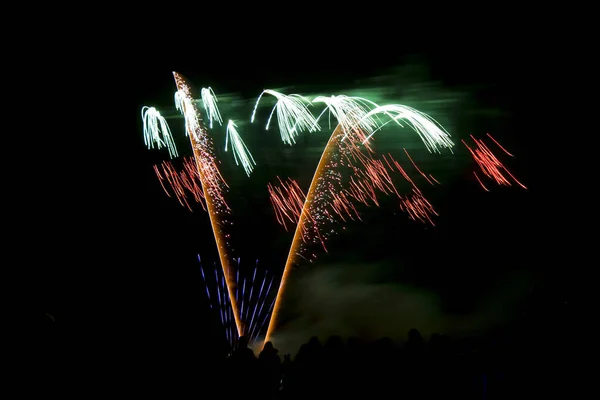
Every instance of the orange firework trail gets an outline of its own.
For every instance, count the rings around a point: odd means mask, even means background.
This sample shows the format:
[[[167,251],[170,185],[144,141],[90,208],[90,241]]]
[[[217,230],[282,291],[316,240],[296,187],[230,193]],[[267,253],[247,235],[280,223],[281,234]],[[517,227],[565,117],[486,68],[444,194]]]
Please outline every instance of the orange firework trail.
[[[326,238],[327,234],[323,232],[322,223],[317,221],[333,222],[333,217],[338,218],[345,222],[349,220],[361,220],[360,214],[356,208],[355,203],[379,205],[378,193],[394,194],[400,199],[399,206],[401,210],[407,212],[411,219],[434,224],[430,216],[438,214],[424,196],[422,192],[400,164],[389,154],[383,156],[383,160],[376,160],[362,155],[361,167],[350,165],[352,173],[348,183],[348,188],[334,187],[330,184],[328,204],[323,208],[325,215],[332,218],[325,218],[315,219],[308,211],[306,217],[310,220],[303,225],[300,237],[305,244],[311,242],[310,235],[318,231],[317,237]],[[288,178],[285,182],[278,177],[279,185],[268,184],[268,190],[277,221],[287,231],[287,223],[297,224],[303,209],[306,197],[296,181]],[[400,195],[389,173],[397,171],[401,173],[404,179],[414,187],[409,195]],[[439,183],[431,174],[427,175],[423,173],[405,150],[406,155],[416,169],[430,184]],[[329,171],[330,176],[336,176],[336,171]],[[324,251],[328,249],[322,243]]]
[[[507,176],[510,178],[522,188],[527,189],[527,187],[517,180],[512,174],[498,159],[485,143],[481,139],[477,139],[472,135],[470,135],[476,146],[474,150],[463,140],[461,140],[470,153],[484,175],[493,180],[498,184],[502,186],[512,186],[511,182],[508,180]],[[503,147],[488,133],[487,135],[503,152],[512,157],[514,157],[514,155],[510,153]],[[489,191],[475,171],[472,172],[478,182],[485,191]]]
[[[218,168],[212,141],[201,121],[189,87],[181,75],[173,71],[174,77],[178,91],[176,97],[181,102],[177,104],[185,117],[187,133],[189,137],[194,156],[195,164],[202,186],[205,201],[217,247],[218,252],[236,325],[238,335],[242,335],[243,329],[234,292],[230,266],[226,254],[227,248],[226,236],[222,232],[221,227],[229,224],[225,217],[231,212],[224,198],[224,193],[227,189],[227,185]]]
[[[159,165],[155,165],[154,170],[167,196],[171,197],[170,193],[165,186],[165,182],[167,182],[175,196],[181,205],[193,212],[186,195],[191,194],[196,202],[200,203],[205,212],[206,208],[200,176],[195,164],[195,160],[190,157],[183,157],[183,169],[178,172],[170,161],[164,161]]]
[[[326,243],[333,230],[324,228],[327,224],[336,222],[336,219],[361,219],[354,205],[355,202],[378,205],[377,193],[394,194],[399,198],[401,209],[407,212],[412,219],[433,224],[430,215],[438,215],[418,187],[398,162],[389,155],[381,160],[373,159],[371,147],[359,145],[366,140],[362,129],[356,128],[349,132],[340,124],[335,129],[325,147],[306,196],[302,192],[296,182],[292,180],[284,182],[279,179],[281,187],[277,188],[269,184],[268,188],[278,222],[285,227],[285,219],[297,225],[283,273],[264,342],[269,341],[276,324],[279,310],[289,274],[298,256],[311,261],[316,257],[314,253],[307,254],[308,247],[312,244],[319,244],[327,251]],[[400,196],[389,173],[396,170],[412,185],[412,193],[407,196]],[[431,176],[426,176],[416,165],[405,150],[407,156],[417,170],[432,186],[435,179]],[[349,172],[348,188],[344,187],[342,168],[346,168]]]

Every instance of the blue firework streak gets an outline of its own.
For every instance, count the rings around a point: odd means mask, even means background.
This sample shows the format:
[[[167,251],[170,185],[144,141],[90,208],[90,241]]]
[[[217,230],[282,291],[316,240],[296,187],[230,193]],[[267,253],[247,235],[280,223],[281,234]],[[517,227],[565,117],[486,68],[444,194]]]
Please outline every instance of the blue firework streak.
[[[266,332],[266,323],[269,319],[274,305],[276,293],[272,288],[275,276],[265,269],[260,268],[257,260],[252,264],[245,265],[241,263],[241,259],[237,258],[236,282],[235,299],[240,308],[240,317],[243,323],[243,333],[248,339],[250,344],[257,342],[263,338]],[[233,316],[233,309],[228,297],[225,278],[221,269],[220,270],[214,262],[212,268],[206,268],[199,254],[198,259],[207,297],[209,301],[209,306],[218,316],[229,344],[233,348],[239,338]]]

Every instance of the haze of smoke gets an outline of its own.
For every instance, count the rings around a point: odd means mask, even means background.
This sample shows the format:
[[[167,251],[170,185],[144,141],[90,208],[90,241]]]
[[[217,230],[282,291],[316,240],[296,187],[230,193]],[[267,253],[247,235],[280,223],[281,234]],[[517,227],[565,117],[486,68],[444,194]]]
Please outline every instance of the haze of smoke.
[[[317,336],[323,343],[330,335],[341,335],[345,340],[349,337],[356,337],[366,340],[375,340],[386,336],[397,342],[402,342],[411,328],[417,328],[427,339],[432,333],[461,334],[480,331],[502,323],[512,316],[514,307],[528,286],[523,277],[513,277],[502,284],[470,315],[448,315],[441,312],[440,299],[434,292],[393,282],[377,282],[377,274],[390,266],[384,264],[374,265],[321,265],[315,268],[295,271],[286,293],[285,313],[298,315],[279,328],[272,339],[282,354],[290,353],[294,356],[302,343],[306,343],[311,336]]]

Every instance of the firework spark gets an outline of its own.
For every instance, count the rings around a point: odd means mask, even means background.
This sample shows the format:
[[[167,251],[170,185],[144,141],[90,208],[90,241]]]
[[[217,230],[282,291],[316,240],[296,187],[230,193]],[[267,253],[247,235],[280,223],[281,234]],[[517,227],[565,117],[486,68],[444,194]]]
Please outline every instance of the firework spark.
[[[517,180],[513,175],[494,154],[486,144],[480,139],[475,138],[473,135],[469,135],[475,144],[475,149],[471,148],[466,142],[465,140],[461,140],[469,152],[483,174],[494,181],[499,185],[504,186],[513,186],[508,178],[510,178],[517,184],[524,189],[528,188]],[[512,157],[515,157],[503,147],[488,133],[487,135],[503,152]],[[485,191],[489,191],[475,171],[472,172],[478,182]]]
[[[364,121],[371,121],[374,116],[378,114],[384,114],[388,116],[401,127],[403,126],[400,121],[406,121],[407,125],[417,133],[422,140],[429,151],[441,153],[440,148],[452,148],[454,144],[449,135],[440,124],[427,114],[410,107],[402,105],[393,104],[375,107],[363,116]],[[372,137],[376,130],[370,132],[363,142],[364,144]]]
[[[268,184],[268,191],[270,195],[270,200],[273,206],[276,216],[277,222],[281,224],[287,232],[288,231],[286,220],[295,225],[298,221],[302,212],[304,202],[306,197],[296,181],[288,178],[286,182],[282,181],[278,176],[279,186]]]
[[[226,218],[231,212],[225,201],[224,196],[227,185],[220,173],[214,153],[214,147],[211,139],[207,134],[198,117],[198,111],[192,100],[191,91],[183,77],[176,72],[173,73],[177,88],[176,105],[185,117],[186,127],[195,159],[195,163],[201,180],[205,199],[217,247],[230,302],[232,307],[238,335],[242,334],[243,329],[239,315],[237,304],[233,294],[234,290],[228,258],[226,254],[228,249],[227,235],[223,233],[222,227],[231,224]]]
[[[213,121],[217,121],[222,126],[222,118],[219,110],[217,104],[217,98],[212,88],[208,87],[209,88],[201,88],[201,97],[203,105],[209,120],[209,126],[212,130],[213,125]]]
[[[335,119],[335,126],[321,156],[306,195],[295,180],[278,178],[278,184],[269,183],[267,187],[277,222],[287,231],[289,223],[295,224],[294,234],[279,286],[274,296],[268,296],[274,279],[256,268],[250,272],[241,268],[238,257],[236,272],[231,267],[227,255],[229,235],[224,232],[231,211],[224,198],[228,187],[219,170],[212,142],[201,119],[188,85],[178,73],[173,72],[176,84],[175,105],[185,118],[185,134],[189,137],[194,158],[182,158],[183,168],[178,171],[170,161],[154,166],[156,175],[168,196],[175,196],[180,204],[192,210],[187,197],[191,195],[209,214],[222,268],[221,274],[215,267],[214,277],[205,280],[214,285],[214,291],[206,290],[210,300],[218,302],[217,308],[231,344],[235,339],[234,326],[238,336],[244,335],[255,341],[261,334],[265,323],[269,320],[264,341],[268,341],[274,330],[290,270],[300,258],[312,262],[315,258],[315,245],[328,252],[327,242],[336,231],[334,225],[361,218],[357,205],[379,207],[381,194],[395,196],[399,208],[412,220],[433,225],[437,212],[418,185],[425,182],[433,186],[439,183],[433,176],[422,171],[405,148],[408,169],[389,154],[378,157],[370,145],[373,135],[389,124],[409,128],[417,134],[430,153],[440,153],[444,148],[452,151],[454,144],[448,132],[432,117],[411,107],[395,104],[381,106],[366,98],[341,95],[315,97],[312,102],[298,94],[287,95],[268,89],[261,93],[255,103],[251,118],[254,123],[259,103],[265,93],[276,98],[276,103],[270,112],[266,125],[267,131],[275,113],[282,141],[289,145],[295,144],[297,135],[304,131],[312,132],[320,130],[319,122],[326,113]],[[483,175],[501,185],[510,186],[513,182],[526,189],[506,168],[483,141],[472,136],[473,146],[462,140]],[[168,148],[171,159],[178,155],[170,130],[164,119],[154,107],[144,107],[142,111],[145,144],[149,147]],[[229,120],[226,127],[225,152],[231,147],[236,166],[241,164],[249,177],[256,163],[242,139],[233,120]],[[223,125],[214,91],[209,87],[201,90],[202,103],[211,129],[214,121]],[[323,111],[315,119],[310,108],[316,104],[325,104]],[[514,157],[489,134],[488,138],[508,156]],[[410,188],[402,191],[397,188],[398,179]],[[474,170],[475,178],[484,189],[489,190]]]
[[[186,137],[191,133],[196,141],[201,141],[199,134],[202,130],[198,113],[193,101],[193,99],[189,92],[189,88],[186,85],[187,91],[183,88],[176,91],[174,97],[176,108],[178,110],[183,114],[186,126],[185,131]]]
[[[250,343],[256,341],[264,330],[265,323],[270,314],[275,295],[271,290],[275,277],[266,270],[259,268],[257,259],[253,268],[244,266],[237,258],[236,289],[235,297],[241,308],[240,315],[244,328],[243,334],[248,338]],[[229,299],[225,294],[226,288],[224,275],[216,267],[212,269],[203,267],[200,255],[198,255],[202,277],[205,284],[206,293],[209,301],[209,306],[218,312],[219,318],[224,328],[228,340],[232,346],[237,338],[234,334],[235,324],[233,317],[233,308]]]
[[[191,194],[196,202],[201,204],[202,208],[206,211],[206,207],[204,198],[204,194],[200,177],[195,161],[192,157],[183,157],[183,169],[178,172],[171,162],[166,161],[154,166],[155,172],[167,196],[171,197],[171,194],[165,185],[165,181],[170,186],[171,190],[181,205],[193,211],[187,199],[188,194]]]
[[[150,150],[156,144],[158,149],[165,147],[168,149],[170,158],[174,158],[178,156],[178,152],[169,127],[165,119],[156,108],[144,106],[142,108],[143,132],[145,143]]]
[[[277,111],[277,117],[281,138],[284,143],[291,145],[296,144],[295,137],[301,132],[307,130],[310,132],[316,131],[320,129],[317,121],[310,111],[308,106],[312,103],[301,95],[295,94],[286,95],[266,88],[259,96],[254,107],[250,123],[254,122],[256,112],[259,103],[264,94],[269,94],[275,97],[277,101],[271,112],[266,125],[268,131],[273,114]]]
[[[339,124],[345,137],[352,133],[370,132],[380,127],[381,123],[374,118],[369,118],[369,112],[374,108],[378,108],[377,104],[367,99],[360,97],[352,97],[344,95],[333,95],[331,96],[319,96],[313,99],[313,103],[324,103],[326,107],[317,118],[318,121],[328,110],[330,116],[333,115],[337,121],[336,125]]]
[[[281,188],[269,187],[272,203],[275,209],[278,222],[285,224],[285,218],[296,223],[296,228],[275,301],[265,340],[267,342],[275,326],[282,298],[290,271],[298,256],[311,261],[317,256],[308,251],[310,245],[318,243],[327,252],[326,242],[334,231],[328,225],[349,219],[361,219],[354,203],[379,205],[377,194],[394,195],[398,196],[400,209],[407,212],[412,219],[433,224],[431,215],[437,215],[433,207],[426,199],[422,192],[400,164],[389,155],[380,159],[374,159],[372,150],[360,145],[366,137],[362,129],[355,125],[346,130],[341,122],[333,132],[322,154],[309,188],[300,208],[303,192],[291,180],[285,183],[280,180]],[[410,195],[400,195],[390,174],[394,170],[401,173],[403,178],[413,186]],[[418,171],[430,184],[434,184],[415,164],[409,154],[405,151],[407,156]]]
[[[225,152],[227,149],[230,141],[236,165],[240,165],[241,163],[247,175],[249,177],[256,163],[254,159],[242,139],[237,130],[237,125],[231,120],[228,121],[226,132]]]

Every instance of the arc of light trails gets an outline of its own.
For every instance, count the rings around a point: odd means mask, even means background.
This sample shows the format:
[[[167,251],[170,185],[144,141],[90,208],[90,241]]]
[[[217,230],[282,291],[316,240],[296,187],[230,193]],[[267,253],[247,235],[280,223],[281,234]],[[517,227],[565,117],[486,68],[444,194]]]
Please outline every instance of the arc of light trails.
[[[315,192],[316,184],[323,168],[328,162],[334,148],[333,143],[340,139],[341,126],[339,123],[330,137],[326,145],[311,182],[302,211],[297,224],[292,242],[279,286],[265,338],[265,343],[269,340],[276,323],[279,310],[281,305],[283,289],[284,289],[293,263],[295,259],[296,250],[300,242],[302,228],[306,218],[309,214],[309,209],[312,204]]]
[[[200,177],[209,218],[217,246],[218,253],[226,283],[230,303],[232,307],[238,335],[242,335],[243,329],[231,281],[230,270],[228,261],[224,254],[223,246],[221,238],[217,229],[216,215],[213,194],[207,188],[206,178],[204,172],[200,166],[203,162],[203,156],[199,149],[203,145],[200,141],[200,137],[207,135],[200,123],[196,124],[186,123],[186,128],[191,132],[188,132],[198,172]],[[177,89],[189,97],[189,87],[181,75],[174,71],[173,74]],[[191,131],[195,129],[200,131],[201,136],[196,132]],[[196,116],[198,110],[194,110]],[[189,102],[194,107],[193,103]]]

